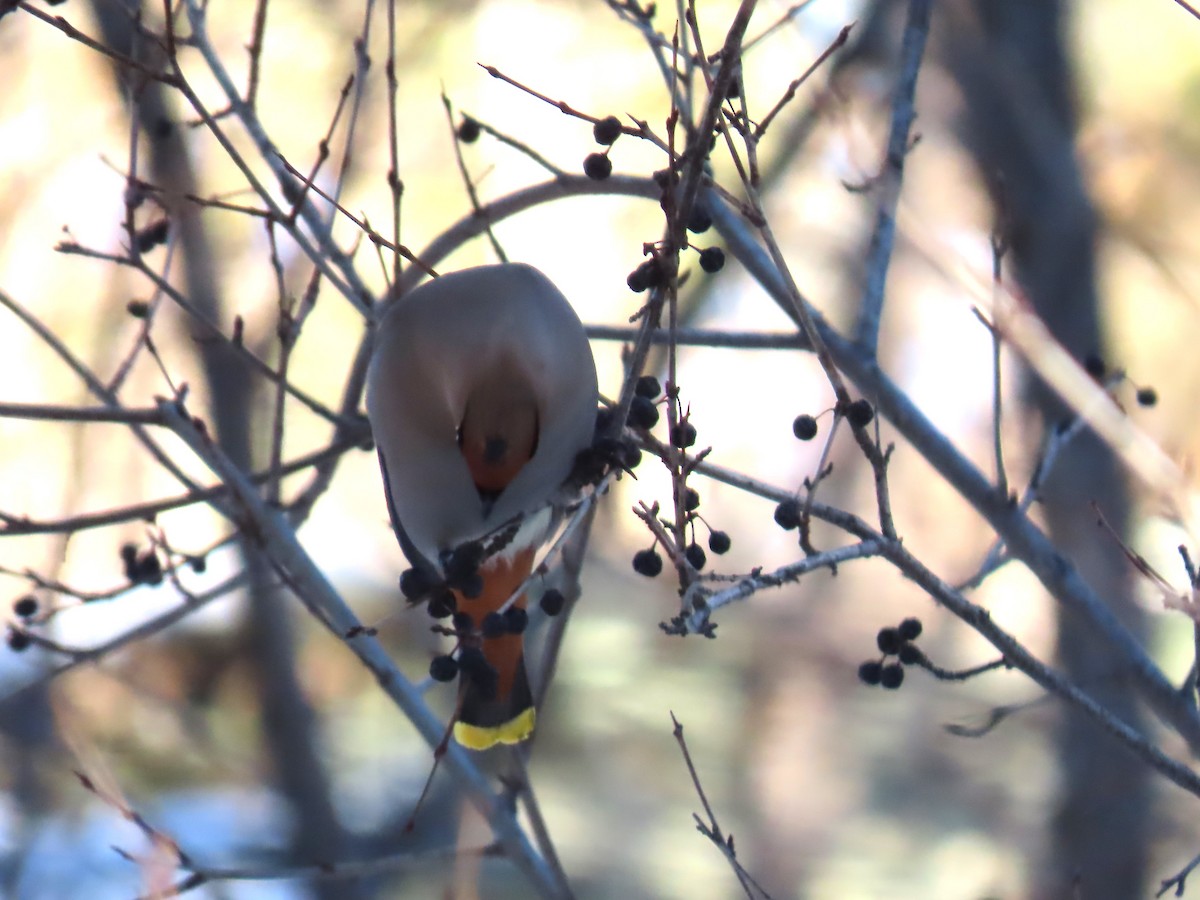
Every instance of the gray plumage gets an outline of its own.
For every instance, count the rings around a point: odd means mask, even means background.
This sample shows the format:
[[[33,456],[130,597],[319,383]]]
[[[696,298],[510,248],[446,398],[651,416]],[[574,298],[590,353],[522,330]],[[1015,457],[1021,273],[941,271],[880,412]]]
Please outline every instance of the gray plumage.
[[[463,270],[429,281],[398,299],[379,322],[367,382],[367,407],[384,475],[392,521],[412,565],[437,564],[441,552],[489,533],[518,516],[543,508],[570,475],[577,454],[592,443],[598,399],[595,366],[583,325],[564,296],[542,273],[524,264],[501,264]],[[527,421],[532,432],[532,455],[501,490],[481,492],[459,441],[469,407],[483,434],[487,462],[511,449],[506,439],[492,436],[493,426],[502,428],[509,419]],[[523,528],[518,542],[526,544],[544,539],[545,521],[536,535]]]

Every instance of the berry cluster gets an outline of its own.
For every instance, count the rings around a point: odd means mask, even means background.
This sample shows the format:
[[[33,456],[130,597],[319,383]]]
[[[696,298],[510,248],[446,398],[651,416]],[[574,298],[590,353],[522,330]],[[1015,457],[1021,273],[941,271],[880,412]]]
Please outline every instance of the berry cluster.
[[[778,503],[774,512],[774,519],[777,525],[786,531],[796,530],[803,520],[803,509],[799,500],[792,496]],[[874,411],[869,402],[860,398],[838,409],[852,427],[858,429],[866,427],[874,418]],[[796,439],[807,442],[816,437],[819,432],[818,417],[807,413],[803,413],[795,417],[792,423],[792,433]],[[826,409],[820,416],[831,411]]]
[[[664,286],[668,279],[663,262],[654,251],[654,245],[645,244],[642,251],[651,257],[643,262],[627,276],[627,286],[636,293]],[[725,265],[725,252],[717,246],[701,248],[688,243],[689,248],[697,251],[701,270],[710,274],[720,271]],[[712,217],[702,200],[696,200],[688,216],[685,230],[697,235],[707,232],[713,225]],[[653,178],[660,189],[660,205],[666,213],[672,208],[670,199],[673,189],[679,183],[679,174],[673,170],[663,169],[653,173]]]
[[[459,611],[456,591],[469,601],[476,598],[482,593],[483,581],[479,571],[482,551],[479,544],[467,544],[446,555],[442,561],[446,576],[445,581],[435,581],[423,568],[410,568],[403,571],[398,581],[401,592],[409,602],[415,604],[426,601],[428,614],[435,619],[444,619],[453,616],[456,631],[472,632],[475,624],[469,614]],[[486,615],[480,627],[484,637],[495,637],[504,633],[521,634],[525,629],[528,618],[525,609],[514,606],[509,608],[502,614],[493,612]],[[549,616],[556,616],[565,606],[565,599],[558,589],[547,589],[541,597],[540,608]]]
[[[636,552],[631,563],[635,572],[649,578],[657,577],[663,570],[663,560],[657,549],[657,539],[652,546]],[[684,548],[684,557],[690,566],[697,571],[703,570],[707,563],[707,555],[703,547],[694,539]],[[732,545],[731,537],[723,531],[710,528],[707,544],[710,552],[721,555],[729,551]],[[687,491],[688,496],[685,500],[685,508],[690,512],[688,524],[694,532],[696,519],[708,526],[707,522],[693,510],[699,505],[699,494],[690,487]],[[689,505],[694,496],[694,505]]]
[[[864,428],[874,419],[874,411],[869,402],[863,399],[859,399],[848,404],[844,407],[840,408],[842,413],[850,425],[855,428]],[[792,424],[793,435],[800,441],[811,441],[819,432],[818,417],[805,413],[795,417]]]
[[[922,625],[919,619],[911,617],[904,619],[897,627],[887,627],[880,630],[876,638],[877,647],[882,655],[881,659],[864,661],[858,668],[858,677],[865,684],[892,690],[898,689],[904,681],[904,666],[917,664],[925,658],[914,642],[922,634]],[[889,658],[895,656],[897,661],[888,662]]]
[[[594,152],[586,156],[583,163],[584,174],[592,180],[601,181],[606,179],[612,174],[612,163],[608,155],[612,146],[623,132],[620,120],[615,116],[610,115],[595,122],[593,126],[593,138],[596,143],[607,148],[602,152]]]
[[[633,400],[626,421],[628,426],[637,430],[650,430],[661,420],[658,407],[663,387],[654,375],[643,375],[636,381]],[[651,547],[637,552],[633,558],[633,568],[639,574],[653,579],[663,571],[663,560],[657,549],[657,540]],[[696,427],[685,417],[671,429],[670,444],[680,450],[694,446],[697,439]],[[685,487],[682,498],[682,505],[694,534],[696,520],[709,524],[697,513],[701,500],[699,492],[690,487]],[[733,542],[726,532],[709,528],[708,550],[718,555],[727,553]],[[684,550],[685,559],[698,572],[707,565],[707,555],[703,547],[693,539]]]
[[[37,599],[32,595],[28,595],[15,600],[12,605],[13,613],[27,623],[38,613],[39,607]],[[6,639],[10,649],[15,652],[23,651],[31,645],[31,638],[29,633],[19,626],[14,625],[9,628]]]
[[[485,614],[477,629],[473,617],[467,612],[452,612],[453,631],[458,636],[459,645],[453,652],[433,657],[429,669],[430,677],[439,682],[450,682],[461,673],[472,680],[486,696],[494,691],[497,674],[495,668],[487,662],[480,647],[481,640],[495,639],[508,635],[520,635],[526,630],[529,620],[527,611],[523,607],[511,606],[502,612],[492,611]],[[555,616],[561,612],[565,604],[565,598],[559,589],[547,589],[540,599],[540,608],[549,616]],[[442,604],[437,612],[453,608],[444,606],[446,600],[439,596],[430,600],[432,615],[434,603]],[[450,604],[454,602],[454,594],[446,590]]]
[[[630,473],[639,466],[642,460],[642,452],[633,439],[624,435],[612,436],[614,412],[612,408],[602,408],[597,412],[592,445],[579,452],[576,456],[568,482],[581,489],[586,486],[598,485],[607,473],[614,468]],[[642,405],[636,413],[631,410],[630,420],[653,413],[652,423],[657,423],[657,414],[652,405],[649,411]]]
[[[657,407],[662,393],[662,388],[658,379],[652,375],[642,375],[635,384],[634,394],[626,420],[628,426],[635,429],[648,431],[658,424],[660,417]],[[698,435],[686,412],[680,421],[672,427],[669,435],[671,445],[678,449],[686,449],[695,445]]]
[[[457,656],[449,654],[437,656],[430,663],[429,674],[435,681],[449,682],[461,674],[472,682],[485,698],[493,697],[497,688],[498,674],[496,670],[486,659],[481,649],[475,646],[463,646],[458,651]]]

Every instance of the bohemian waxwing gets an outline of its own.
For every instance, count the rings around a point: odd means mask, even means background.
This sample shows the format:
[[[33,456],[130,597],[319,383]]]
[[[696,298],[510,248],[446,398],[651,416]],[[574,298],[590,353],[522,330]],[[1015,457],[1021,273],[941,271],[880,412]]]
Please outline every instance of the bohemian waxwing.
[[[459,715],[453,732],[460,743],[475,750],[524,740],[534,728],[534,708],[524,665],[522,635],[479,636],[484,617],[501,606],[531,572],[536,552],[553,527],[550,503],[571,475],[578,454],[592,445],[598,401],[595,365],[583,326],[565,297],[541,272],[520,263],[472,268],[436,278],[400,297],[379,322],[367,382],[367,409],[379,455],[391,521],[406,556],[427,581],[448,583],[458,612],[470,615],[472,634],[461,641],[476,666],[462,665]],[[489,666],[478,666],[477,647]]]

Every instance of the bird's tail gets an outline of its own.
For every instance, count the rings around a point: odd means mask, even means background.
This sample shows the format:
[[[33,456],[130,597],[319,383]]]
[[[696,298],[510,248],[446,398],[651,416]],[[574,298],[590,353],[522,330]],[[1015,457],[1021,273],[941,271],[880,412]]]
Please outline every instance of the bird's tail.
[[[505,627],[497,635],[483,623],[490,612],[496,612],[532,572],[535,550],[531,546],[513,554],[490,558],[479,569],[484,588],[476,598],[466,598],[456,591],[457,610],[471,615],[474,633],[484,635],[469,640],[478,641],[482,662],[461,668],[460,706],[453,733],[458,742],[469,749],[484,750],[499,744],[518,744],[529,737],[535,725],[535,708],[525,668],[523,650],[523,616],[510,614],[505,617]],[[524,612],[526,601],[524,594],[513,604]],[[521,631],[514,631],[513,622],[522,622]]]

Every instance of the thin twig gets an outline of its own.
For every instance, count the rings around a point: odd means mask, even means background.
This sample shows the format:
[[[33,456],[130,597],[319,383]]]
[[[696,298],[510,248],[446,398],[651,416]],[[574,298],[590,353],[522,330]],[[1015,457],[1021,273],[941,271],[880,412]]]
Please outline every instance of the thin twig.
[[[673,727],[673,735],[678,743],[694,787],[705,811],[708,821],[704,822],[698,815],[692,814],[698,831],[720,849],[732,868],[746,896],[752,900],[757,896],[767,900],[771,900],[770,894],[754,879],[737,858],[733,836],[723,834],[703,787],[686,742],[682,725],[671,711]]]
[[[16,403],[0,401],[0,418],[11,418],[32,420],[95,423],[99,422],[125,424],[162,425],[162,418],[157,408],[136,409],[121,407],[80,408],[54,405]]]
[[[929,31],[933,0],[910,0],[901,50],[901,68],[892,109],[892,120],[883,170],[878,180],[879,201],[865,269],[865,284],[854,339],[871,357],[876,354],[888,271],[893,249],[896,224],[896,211],[900,196],[905,159],[910,149],[910,129],[916,116],[914,100],[916,85],[926,41]]]
[[[251,40],[247,47],[250,63],[245,102],[252,111],[256,107],[258,89],[260,81],[261,59],[264,41],[269,0],[256,0]]]
[[[0,510],[0,537],[36,534],[72,534],[85,530],[139,520],[152,520],[159,514],[198,503],[207,503],[229,494],[229,488],[223,483],[204,488],[197,488],[179,496],[120,507],[112,510],[47,521],[30,520]],[[283,476],[290,475],[344,456],[347,451],[361,445],[364,436],[340,438],[327,447],[281,465],[278,472]],[[273,476],[270,469],[247,476],[253,484],[264,484]]]
[[[396,75],[396,0],[386,0],[387,44],[388,50],[385,66],[388,108],[388,139],[389,165],[387,180],[391,201],[392,223],[392,244],[397,247],[401,247],[401,200],[404,186],[399,173],[398,150],[399,143],[398,128],[398,83]],[[401,255],[393,255],[393,262],[390,283],[395,284],[399,282],[402,268]]]
[[[835,39],[800,76],[791,82],[784,94],[776,103],[753,131],[753,136],[755,140],[761,139],[774,119],[795,96],[797,90],[818,68],[848,41],[853,25],[851,24],[843,27]]]
[[[55,333],[12,297],[0,289],[0,303],[14,314],[80,378],[94,396],[113,409],[121,409],[122,405],[118,399],[81,360],[72,353]],[[131,432],[159,464],[189,490],[194,490],[196,485],[153,439],[141,424],[132,423]]]
[[[1200,864],[1200,855],[1197,855],[1181,870],[1173,876],[1160,882],[1160,888],[1154,897],[1162,897],[1170,888],[1175,887],[1174,896],[1181,898],[1184,894],[1186,881],[1189,876]],[[1183,0],[1176,0],[1177,3]],[[1199,19],[1200,14],[1196,14]]]
[[[98,662],[127,646],[158,634],[216,600],[224,597],[247,584],[249,580],[248,575],[243,572],[202,593],[194,595],[186,594],[184,602],[148,620],[101,643],[89,648],[55,647],[55,652],[65,654],[68,659],[39,674],[36,678],[17,687],[0,696],[0,704],[36,686],[42,685],[80,666]]]
[[[481,208],[478,194],[473,180],[468,172],[462,151],[462,144],[455,125],[453,107],[449,98],[444,91],[441,96],[450,129],[457,165],[474,214],[480,216]],[[486,235],[499,262],[508,263],[508,257],[499,242],[489,222],[486,228]]]
[[[757,350],[805,350],[809,347],[803,335],[793,332],[745,332],[714,329],[676,327],[675,340],[679,346],[695,346]],[[628,326],[586,325],[585,329],[589,339],[629,342],[638,336],[639,330]],[[669,331],[656,329],[651,332],[649,339],[655,345],[667,344],[671,338]]]
[[[133,70],[155,81],[161,82],[169,87],[180,88],[180,80],[176,74],[158,71],[104,45],[80,31],[72,25],[63,16],[53,16],[39,9],[30,3],[21,0],[16,3],[16,7],[64,33],[68,37],[112,60],[122,67]]]
[[[351,260],[338,248],[315,205],[306,201],[301,207],[301,215],[313,233],[315,244],[300,229],[292,228],[288,232],[312,262],[351,304],[365,314],[372,303],[372,295],[357,273]],[[247,131],[261,157],[272,170],[279,184],[287,185],[289,174],[281,165],[279,156],[257,117],[244,103],[222,61],[208,40],[205,28],[206,10],[195,0],[183,0],[192,32],[190,43],[198,49],[235,115]],[[282,221],[287,215],[254,173],[248,163],[184,77],[176,59],[172,54],[179,90],[219,143],[223,151],[239,170],[250,187],[276,218]]]
[[[804,575],[822,568],[832,568],[851,560],[881,556],[888,539],[879,537],[809,555],[803,559],[783,566],[771,572],[757,571],[746,576],[730,587],[706,596],[693,593],[691,614],[662,627],[670,633],[679,633],[679,626],[692,633],[704,633],[713,613],[730,604],[747,599],[763,589],[776,588],[798,581]]]
[[[1175,0],[1176,4],[1181,7],[1195,18],[1200,19],[1200,11],[1187,0]]]

